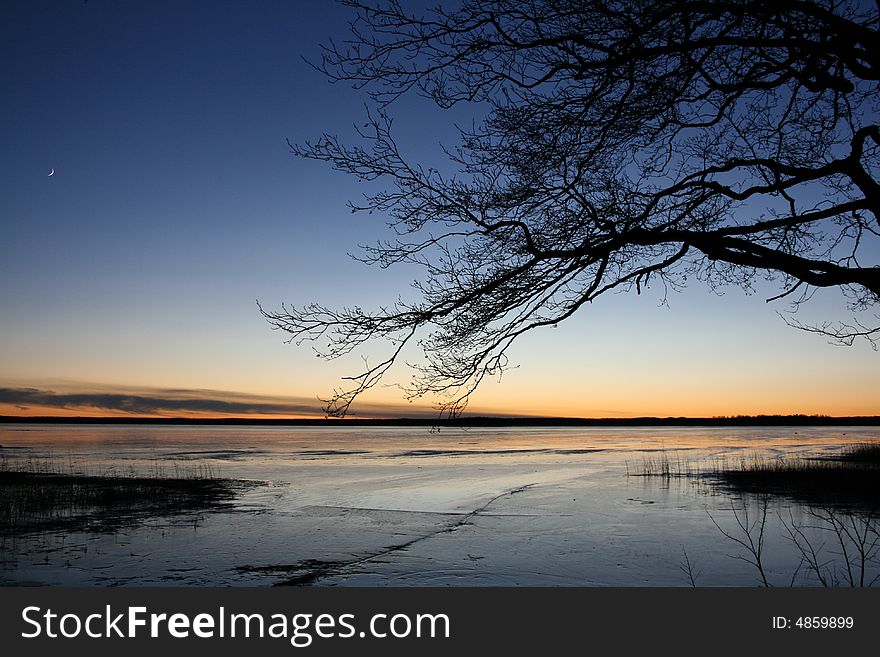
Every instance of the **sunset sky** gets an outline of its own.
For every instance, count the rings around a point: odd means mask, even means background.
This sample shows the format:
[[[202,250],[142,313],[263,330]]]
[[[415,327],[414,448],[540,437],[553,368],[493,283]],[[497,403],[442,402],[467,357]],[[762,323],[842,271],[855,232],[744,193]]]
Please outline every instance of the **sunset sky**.
[[[387,236],[383,216],[352,214],[344,204],[362,193],[355,180],[290,154],[286,140],[300,143],[325,131],[349,138],[364,119],[365,95],[341,84],[332,85],[302,59],[316,57],[321,42],[345,39],[349,11],[330,2],[47,2],[16,0],[0,7],[0,78],[3,87],[0,228],[0,415],[317,416],[324,397],[361,363],[359,356],[327,364],[307,346],[290,345],[261,318],[256,299],[268,308],[309,302],[370,308],[407,294],[414,270],[374,270],[348,257],[358,246]],[[661,291],[605,297],[559,327],[526,335],[509,354],[518,368],[487,384],[472,398],[469,413],[600,417],[815,413],[834,415],[880,415],[880,355],[863,342],[846,349],[787,326],[779,316],[786,302],[764,303],[776,288],[756,289],[751,296],[734,287],[720,297],[698,282],[661,305]],[[444,113],[414,97],[393,107],[398,137],[407,155],[442,168],[441,143],[453,143],[455,121],[470,120],[467,107]],[[430,400],[410,405],[397,387],[379,387],[352,407],[353,416],[431,415]],[[848,318],[838,292],[824,292],[799,314],[801,321]],[[402,365],[389,384],[410,375]]]

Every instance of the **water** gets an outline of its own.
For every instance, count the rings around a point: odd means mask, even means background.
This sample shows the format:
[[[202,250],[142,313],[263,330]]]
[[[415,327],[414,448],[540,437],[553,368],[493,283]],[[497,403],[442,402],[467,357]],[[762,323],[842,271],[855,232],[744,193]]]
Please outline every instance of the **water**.
[[[687,477],[668,479],[635,476],[645,459],[660,454],[698,466],[755,455],[828,455],[849,444],[880,439],[879,428],[493,428],[487,429],[361,428],[40,425],[15,424],[0,427],[0,452],[10,459],[49,459],[68,469],[92,472],[146,472],[205,464],[222,476],[265,482],[242,493],[233,507],[215,512],[156,518],[110,533],[78,531],[5,539],[0,566],[0,582],[10,584],[71,585],[269,585],[283,582],[324,585],[619,585],[686,586],[757,585],[762,580],[747,551],[722,532],[742,538],[739,522],[751,527],[762,517],[760,503],[716,490],[701,480]],[[771,585],[820,585],[785,528],[816,524],[807,509],[787,500],[772,500],[766,516],[762,565]],[[877,565],[866,565],[872,578]]]

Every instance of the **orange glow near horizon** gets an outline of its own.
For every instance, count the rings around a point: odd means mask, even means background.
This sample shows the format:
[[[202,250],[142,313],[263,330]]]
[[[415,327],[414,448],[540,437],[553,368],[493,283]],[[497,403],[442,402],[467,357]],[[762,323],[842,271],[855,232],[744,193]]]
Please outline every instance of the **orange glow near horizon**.
[[[465,413],[471,416],[618,418],[639,417],[713,417],[743,415],[789,415],[868,416],[880,415],[880,405],[869,387],[857,386],[831,398],[820,389],[813,391],[793,388],[760,398],[760,386],[756,385],[750,390],[731,385],[723,389],[708,387],[701,391],[697,385],[653,389],[647,383],[632,384],[625,391],[614,387],[565,390],[563,386],[544,385],[539,396],[534,388],[512,384],[505,386],[487,386],[476,393]],[[324,418],[320,402],[314,397],[293,397],[210,390],[178,390],[93,386],[83,389],[46,386],[43,399],[10,401],[0,400],[0,415],[23,417],[123,417],[208,419],[213,418],[295,419]],[[390,391],[372,391],[353,405],[349,418],[433,417],[438,411],[428,403],[407,403]],[[112,400],[104,403],[88,403],[91,398]],[[19,388],[33,393],[41,388]]]

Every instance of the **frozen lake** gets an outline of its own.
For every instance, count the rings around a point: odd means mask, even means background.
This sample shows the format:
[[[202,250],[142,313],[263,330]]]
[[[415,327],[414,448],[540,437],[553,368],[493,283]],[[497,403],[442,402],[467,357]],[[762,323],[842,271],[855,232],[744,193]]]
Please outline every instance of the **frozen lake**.
[[[757,518],[757,502],[717,490],[699,478],[636,477],[646,459],[662,454],[700,468],[722,459],[732,463],[754,455],[828,455],[851,443],[880,440],[880,429],[874,427],[640,428],[443,429],[359,427],[335,428],[275,427],[40,425],[0,425],[0,453],[6,459],[50,459],[66,469],[100,472],[148,472],[154,468],[208,464],[220,476],[265,482],[243,492],[232,507],[213,512],[154,518],[112,533],[79,531],[22,536],[4,539],[0,581],[7,585],[271,585],[280,583],[337,586],[631,585],[689,586],[686,559],[697,586],[758,585],[756,567],[740,559],[744,552],[721,529],[737,535],[737,511]],[[808,524],[803,507],[789,500],[775,499],[770,502],[763,551],[764,568],[772,585],[818,585],[800,562],[800,554],[785,532],[785,522]]]

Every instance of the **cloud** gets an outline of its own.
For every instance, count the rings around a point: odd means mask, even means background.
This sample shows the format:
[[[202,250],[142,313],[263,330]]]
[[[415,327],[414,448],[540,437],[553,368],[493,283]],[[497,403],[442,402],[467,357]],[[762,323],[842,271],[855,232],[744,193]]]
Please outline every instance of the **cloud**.
[[[0,388],[0,402],[22,407],[38,406],[60,409],[98,409],[139,415],[177,413],[211,413],[227,415],[321,415],[321,410],[319,402],[296,401],[263,401],[258,398],[249,399],[244,395],[207,391],[180,390],[170,391],[157,390],[151,394],[135,394],[127,392],[69,392],[63,393],[35,388]],[[207,392],[217,396],[202,396]]]
[[[318,399],[301,397],[262,396],[236,392],[194,389],[137,389],[110,387],[98,389],[87,384],[88,390],[56,390],[34,387],[0,387],[0,405],[6,405],[34,413],[35,408],[62,410],[90,415],[98,413],[120,413],[140,415],[171,416],[175,415],[262,416],[294,417],[301,416],[323,417],[322,403]],[[350,416],[355,417],[433,417],[437,412],[428,407],[405,404],[362,403]]]

